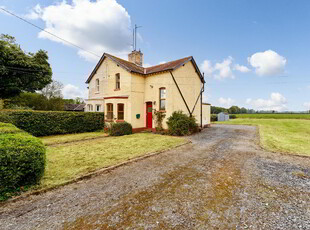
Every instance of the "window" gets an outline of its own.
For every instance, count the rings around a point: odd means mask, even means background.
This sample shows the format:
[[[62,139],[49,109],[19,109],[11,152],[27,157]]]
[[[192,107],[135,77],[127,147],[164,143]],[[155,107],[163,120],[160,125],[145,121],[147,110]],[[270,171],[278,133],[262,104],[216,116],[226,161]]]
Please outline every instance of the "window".
[[[124,104],[118,104],[118,120],[124,120]]]
[[[93,109],[93,105],[89,104],[87,106],[87,110],[90,111],[94,110]]]
[[[113,104],[109,103],[108,105],[107,103],[107,118],[108,120],[112,120],[113,118]]]
[[[115,89],[120,89],[120,74],[118,73],[115,75],[116,85]]]
[[[166,108],[166,89],[164,88],[160,88],[160,101],[159,110],[165,110]]]
[[[96,105],[96,112],[100,112],[101,108],[101,106],[100,105]]]
[[[99,88],[100,90],[99,85],[99,79],[96,79],[96,92],[99,92]]]

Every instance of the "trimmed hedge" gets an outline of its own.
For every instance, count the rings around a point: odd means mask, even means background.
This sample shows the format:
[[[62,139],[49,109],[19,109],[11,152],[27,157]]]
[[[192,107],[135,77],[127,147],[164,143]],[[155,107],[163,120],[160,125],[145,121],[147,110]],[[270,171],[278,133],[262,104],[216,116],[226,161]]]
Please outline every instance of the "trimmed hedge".
[[[36,184],[40,180],[43,175],[45,166],[45,154],[46,150],[42,142],[38,139],[8,123],[0,123],[0,201],[8,198],[22,186],[28,186]]]
[[[130,123],[124,122],[120,122],[122,123],[112,123],[110,128],[109,131],[110,136],[119,136],[128,135],[132,134],[132,125]]]
[[[173,112],[171,116],[169,117],[167,121],[168,129],[170,135],[179,136],[189,135],[194,133],[197,132],[198,132],[199,128],[195,118],[194,117],[190,117],[182,112],[183,111],[175,111],[177,112]]]
[[[60,134],[78,133],[95,131],[104,128],[104,113],[75,112],[53,111],[23,111],[5,110],[0,112],[0,122],[8,122],[12,123],[19,128],[35,136],[46,136]]]

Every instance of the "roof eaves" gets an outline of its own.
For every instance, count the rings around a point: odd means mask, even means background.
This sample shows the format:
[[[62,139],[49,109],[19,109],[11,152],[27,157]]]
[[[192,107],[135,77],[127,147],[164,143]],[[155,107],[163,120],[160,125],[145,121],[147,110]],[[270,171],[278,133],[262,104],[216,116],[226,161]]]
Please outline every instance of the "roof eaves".
[[[97,64],[96,65],[94,69],[91,73],[86,82],[84,83],[89,83],[92,78],[100,66],[104,59],[105,55],[105,52],[101,57]]]

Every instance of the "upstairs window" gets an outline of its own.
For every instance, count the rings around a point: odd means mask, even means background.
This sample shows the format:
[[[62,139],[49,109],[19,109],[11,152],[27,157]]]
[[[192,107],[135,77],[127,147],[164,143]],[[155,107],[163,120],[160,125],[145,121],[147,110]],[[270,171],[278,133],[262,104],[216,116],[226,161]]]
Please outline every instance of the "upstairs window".
[[[159,110],[166,110],[166,88],[160,88],[160,97]]]
[[[99,79],[96,79],[96,92],[99,92],[100,86],[99,87],[100,82],[99,84]]]
[[[113,118],[113,104],[112,103],[108,103],[107,106],[107,118],[108,120],[112,120]]]
[[[120,88],[120,75],[118,72],[115,76],[115,78],[116,84],[115,89],[119,90]]]
[[[118,104],[118,120],[124,120],[124,104]]]

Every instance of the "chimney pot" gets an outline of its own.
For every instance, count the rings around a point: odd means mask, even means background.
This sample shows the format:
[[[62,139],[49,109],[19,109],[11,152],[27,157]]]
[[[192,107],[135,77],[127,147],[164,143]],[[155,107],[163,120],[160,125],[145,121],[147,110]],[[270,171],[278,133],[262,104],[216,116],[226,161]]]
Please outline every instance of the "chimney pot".
[[[143,54],[140,50],[138,51],[135,50],[133,51],[129,54],[128,55],[128,61],[138,65],[141,66],[143,65]]]

